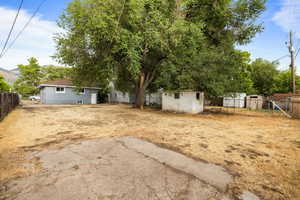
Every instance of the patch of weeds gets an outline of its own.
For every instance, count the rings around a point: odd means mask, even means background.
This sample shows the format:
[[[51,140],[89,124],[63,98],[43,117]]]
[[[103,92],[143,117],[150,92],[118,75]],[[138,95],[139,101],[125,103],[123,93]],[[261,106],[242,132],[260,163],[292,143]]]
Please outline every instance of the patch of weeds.
[[[204,148],[208,148],[208,145],[203,143],[200,143],[200,147]]]
[[[300,141],[294,141],[294,142],[299,149],[300,147]]]

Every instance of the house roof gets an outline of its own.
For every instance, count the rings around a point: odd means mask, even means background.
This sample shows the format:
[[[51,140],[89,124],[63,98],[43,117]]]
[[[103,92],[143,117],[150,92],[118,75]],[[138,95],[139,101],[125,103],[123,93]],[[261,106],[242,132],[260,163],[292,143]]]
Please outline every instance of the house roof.
[[[186,89],[187,90],[163,90],[160,92],[169,93],[196,93],[200,92],[201,94],[201,91],[190,90]]]
[[[64,79],[62,80],[57,80],[49,81],[45,82],[39,86],[40,88],[43,87],[55,87],[59,86],[68,87],[74,87],[74,88],[76,87],[72,82],[71,80]],[[100,89],[100,88],[92,86],[82,86],[82,88],[98,89]]]
[[[53,85],[68,86],[73,86],[75,85],[71,82],[73,81],[67,80],[54,80],[52,81],[48,81],[42,84],[43,85]]]

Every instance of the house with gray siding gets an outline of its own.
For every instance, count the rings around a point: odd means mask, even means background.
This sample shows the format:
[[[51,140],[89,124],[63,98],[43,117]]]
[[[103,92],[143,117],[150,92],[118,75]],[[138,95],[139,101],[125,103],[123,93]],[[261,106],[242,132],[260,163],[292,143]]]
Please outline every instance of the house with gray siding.
[[[51,81],[44,83],[39,86],[40,90],[40,92],[41,102],[45,104],[97,104],[97,95],[100,88],[94,87],[83,87],[78,91],[71,81],[67,80],[54,80],[56,81]]]

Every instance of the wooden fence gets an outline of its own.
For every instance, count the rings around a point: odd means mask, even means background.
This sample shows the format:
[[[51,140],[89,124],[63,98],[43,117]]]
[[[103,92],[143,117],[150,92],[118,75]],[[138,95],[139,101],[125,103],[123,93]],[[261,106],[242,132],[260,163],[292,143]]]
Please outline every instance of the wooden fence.
[[[291,110],[294,118],[300,119],[300,97],[293,97],[295,98],[291,98]]]
[[[17,106],[19,105],[19,95],[15,93],[0,93],[0,121],[4,119],[5,116]]]

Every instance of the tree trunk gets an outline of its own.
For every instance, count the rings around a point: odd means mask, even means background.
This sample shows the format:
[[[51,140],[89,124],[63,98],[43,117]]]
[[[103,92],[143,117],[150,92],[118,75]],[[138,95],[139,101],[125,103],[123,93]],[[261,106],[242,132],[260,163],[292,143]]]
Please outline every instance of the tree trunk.
[[[145,100],[145,73],[141,72],[140,77],[140,78],[137,90],[136,91],[136,97],[135,106],[140,109],[143,109],[144,104]]]

